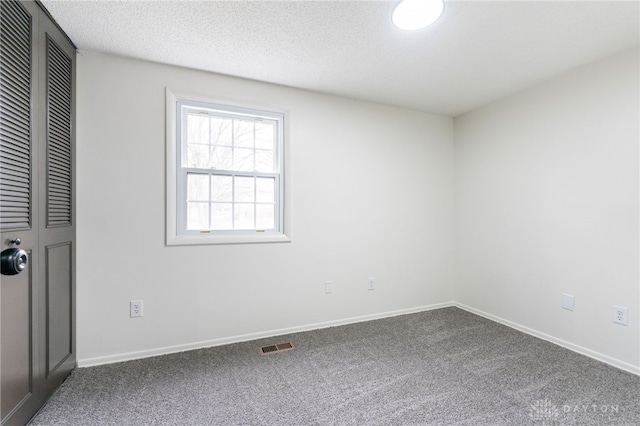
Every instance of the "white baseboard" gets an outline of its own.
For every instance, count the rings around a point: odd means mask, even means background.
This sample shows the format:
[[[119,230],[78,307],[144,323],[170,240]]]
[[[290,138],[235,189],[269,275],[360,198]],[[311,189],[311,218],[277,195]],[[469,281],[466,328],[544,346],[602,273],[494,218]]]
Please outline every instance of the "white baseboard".
[[[499,323],[509,327],[533,336],[550,342],[575,352],[605,363],[626,371],[636,375],[640,375],[640,367],[597,352],[566,341],[544,333],[507,320],[471,307],[454,301],[453,305],[461,309]]]
[[[613,366],[636,375],[640,375],[640,367],[580,346],[541,332],[457,302],[448,302],[406,309],[348,318],[324,322],[253,333],[172,346],[84,359],[78,359],[77,367],[87,367],[145,358],[203,348],[212,347],[301,332],[397,316],[449,307],[454,306],[480,316],[541,339],[551,342],[567,349]]]
[[[123,353],[105,356],[83,359],[79,359],[77,363],[77,367],[87,367],[120,362],[168,354],[203,348],[212,347],[264,338],[320,329],[397,316],[455,306],[453,302],[446,302],[437,304],[367,315],[311,324],[247,334],[191,343],[133,352]]]

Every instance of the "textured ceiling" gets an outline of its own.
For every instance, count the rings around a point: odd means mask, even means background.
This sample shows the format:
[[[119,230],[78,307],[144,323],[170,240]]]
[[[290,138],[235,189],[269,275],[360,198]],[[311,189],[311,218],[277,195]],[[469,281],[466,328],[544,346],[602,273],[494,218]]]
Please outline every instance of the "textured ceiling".
[[[396,29],[390,20],[395,1],[74,1],[41,0],[79,49],[101,52],[177,65],[435,113],[455,116],[585,64],[640,45],[640,9],[638,1],[447,1],[442,18],[426,30],[407,32]]]

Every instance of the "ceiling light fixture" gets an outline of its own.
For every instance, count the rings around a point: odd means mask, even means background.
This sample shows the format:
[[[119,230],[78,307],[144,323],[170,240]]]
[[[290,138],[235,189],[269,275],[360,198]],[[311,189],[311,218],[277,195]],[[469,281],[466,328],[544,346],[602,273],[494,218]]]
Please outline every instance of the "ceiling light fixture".
[[[416,30],[424,28],[433,23],[442,15],[444,8],[444,0],[403,0],[396,6],[392,15],[392,21],[395,26],[404,30]]]

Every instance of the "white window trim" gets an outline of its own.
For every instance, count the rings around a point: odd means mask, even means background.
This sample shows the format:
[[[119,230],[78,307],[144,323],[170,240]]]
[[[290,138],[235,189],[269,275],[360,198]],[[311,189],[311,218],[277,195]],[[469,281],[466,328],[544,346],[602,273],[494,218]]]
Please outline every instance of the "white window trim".
[[[280,221],[280,231],[264,232],[231,231],[227,232],[192,234],[180,234],[178,224],[178,193],[179,170],[177,165],[179,144],[177,136],[177,106],[178,100],[185,100],[225,105],[232,107],[271,111],[282,113],[286,116],[286,110],[279,108],[260,106],[219,99],[213,99],[188,93],[179,92],[166,88],[166,246],[185,245],[247,244],[258,243],[270,243],[291,242],[290,195],[288,190],[291,186],[286,160],[289,147],[285,140],[282,155],[282,172],[280,177],[283,183],[281,189],[284,193],[281,198]],[[283,131],[285,139],[287,134],[287,120],[285,120]]]

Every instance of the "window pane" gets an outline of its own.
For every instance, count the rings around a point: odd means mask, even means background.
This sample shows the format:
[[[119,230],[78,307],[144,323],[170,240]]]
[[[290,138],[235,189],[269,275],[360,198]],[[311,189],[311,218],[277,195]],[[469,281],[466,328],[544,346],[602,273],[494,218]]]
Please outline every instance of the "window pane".
[[[256,178],[256,202],[267,202],[271,203],[275,201],[275,179],[271,178]]]
[[[251,149],[236,148],[234,151],[234,155],[233,170],[240,171],[254,171],[253,156],[253,150]]]
[[[256,205],[256,229],[275,229],[274,218],[274,205]]]
[[[274,160],[273,151],[266,151],[256,150],[256,165],[255,170],[259,172],[265,172],[270,173],[274,171]]]
[[[209,175],[201,175],[189,174],[187,177],[187,201],[209,201]]]
[[[208,224],[209,220],[209,204],[200,202],[200,203],[193,202],[189,202],[187,205],[187,230],[208,230],[209,228]]]
[[[223,203],[225,204],[214,203],[212,206],[212,217],[211,230],[228,230],[233,229],[233,222],[232,217],[233,211],[231,203]]]
[[[280,230],[283,195],[282,191],[283,138],[284,113],[274,112],[178,98],[175,120],[178,130],[175,147],[178,160],[176,174],[171,180],[179,183],[175,197],[167,195],[167,218],[177,224],[177,238],[211,230],[211,241],[232,234],[251,235],[257,230]],[[179,204],[171,206],[174,197]],[[168,164],[167,170],[172,171],[174,167]]]
[[[275,128],[273,122],[257,121],[255,123],[255,144],[256,148],[271,150],[275,149],[274,148],[274,138],[275,134],[274,130]]]
[[[233,148],[215,146],[211,148],[212,158],[212,162],[211,167],[220,170],[231,170],[233,163]]]
[[[232,192],[232,176],[211,176],[211,200],[216,202],[225,201],[229,202],[233,201]]]
[[[254,128],[253,121],[238,120],[234,120],[234,145],[237,147],[246,147],[253,148],[253,134]]]
[[[235,177],[235,202],[254,202],[254,177]]]
[[[209,140],[209,119],[208,115],[189,113],[187,116],[187,143],[201,143],[206,144],[210,143]]]
[[[235,204],[235,215],[234,217],[235,221],[234,225],[234,229],[254,229],[254,204]]]
[[[209,168],[210,160],[209,151],[209,145],[203,145],[187,144],[187,167],[196,168]]]
[[[232,146],[232,120],[227,118],[215,117],[211,117],[211,143],[219,145],[225,145]]]

